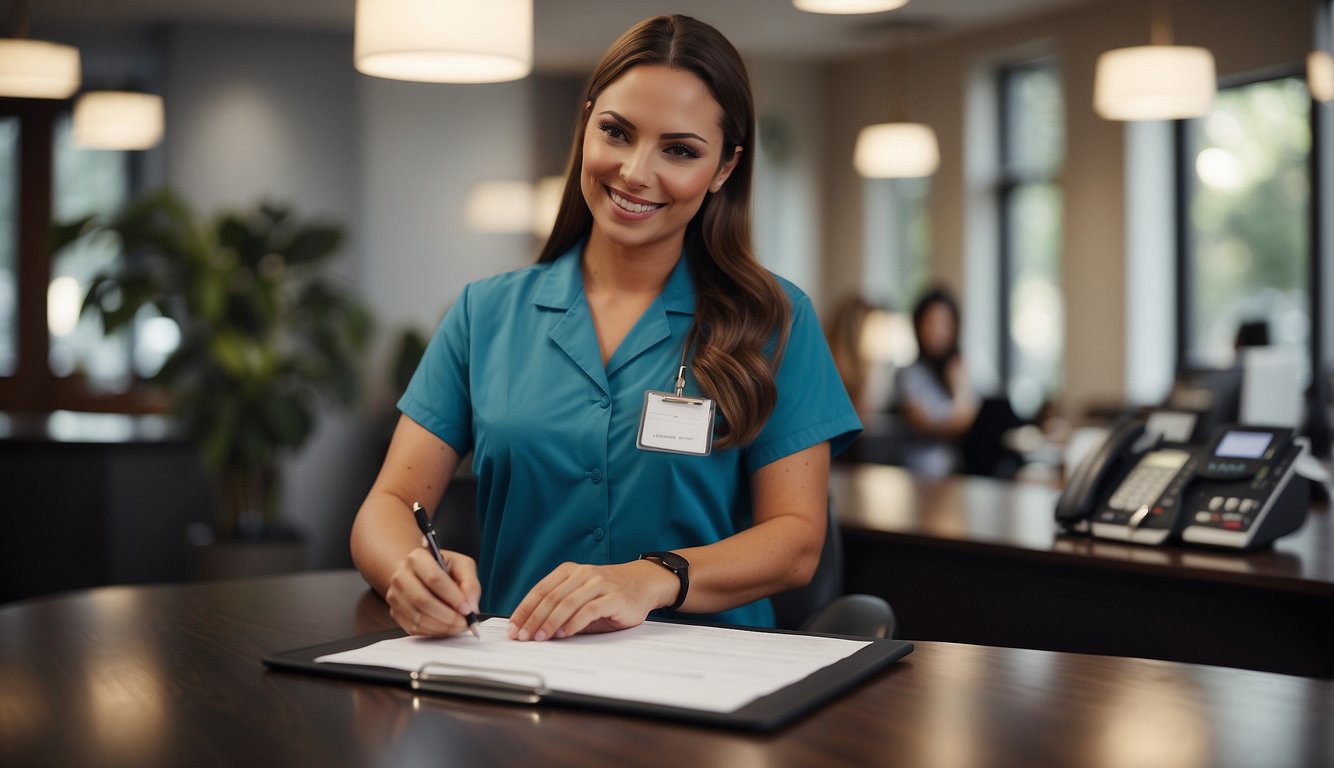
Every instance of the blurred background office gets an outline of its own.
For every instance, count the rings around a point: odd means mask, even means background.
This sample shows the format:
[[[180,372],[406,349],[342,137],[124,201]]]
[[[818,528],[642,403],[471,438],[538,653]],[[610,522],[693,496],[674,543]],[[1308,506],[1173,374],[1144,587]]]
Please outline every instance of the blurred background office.
[[[52,225],[111,217],[161,188],[192,212],[190,230],[255,263],[255,275],[229,283],[290,279],[304,249],[283,238],[294,221],[330,235],[321,274],[368,322],[345,352],[357,385],[274,417],[292,436],[264,487],[274,517],[300,538],[299,566],[344,567],[350,521],[378,465],[402,372],[466,282],[529,263],[541,240],[549,178],[563,173],[584,76],[620,29],[655,13],[680,12],[706,19],[736,43],[750,67],[759,119],[754,215],[756,244],[766,265],[805,288],[826,320],[841,306],[864,307],[841,343],[856,359],[849,385],[868,414],[890,402],[893,367],[913,360],[906,313],[928,284],[947,286],[963,306],[959,343],[971,391],[1005,401],[1021,419],[1080,420],[1166,400],[1186,372],[1232,366],[1237,327],[1259,321],[1288,362],[1303,424],[1323,420],[1333,341],[1329,303],[1330,139],[1330,1],[1317,0],[914,0],[895,10],[849,15],[810,13],[783,1],[534,0],[530,74],[488,85],[425,83],[370,76],[353,67],[355,2],[318,0],[46,0],[4,3],[7,36],[77,48],[79,79],[73,91],[50,99],[5,90],[0,111],[0,538],[27,558],[5,568],[3,599],[91,583],[185,578],[194,572],[185,531],[203,546],[221,493],[169,408],[179,396],[149,381],[189,337],[166,308],[145,301],[114,336],[104,335],[97,311],[79,312],[96,275],[137,261],[121,249],[126,227],[97,227],[52,253]],[[1180,119],[1119,114],[1095,92],[1102,53],[1152,43],[1201,49],[1211,60],[1205,106]],[[91,92],[123,90],[160,96],[161,130],[143,149],[83,149],[73,114]],[[99,542],[80,564],[51,565],[68,546],[50,519],[79,514]],[[134,296],[124,287],[105,297],[111,313]],[[37,584],[30,569],[66,570]],[[264,204],[289,216],[264,219]],[[216,224],[229,211],[237,226]]]

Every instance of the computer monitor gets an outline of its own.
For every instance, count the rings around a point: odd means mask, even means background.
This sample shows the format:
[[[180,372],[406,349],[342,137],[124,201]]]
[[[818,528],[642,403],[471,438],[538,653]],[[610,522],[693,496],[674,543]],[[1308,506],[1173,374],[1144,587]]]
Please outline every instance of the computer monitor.
[[[1168,409],[1193,413],[1199,417],[1195,425],[1194,441],[1203,440],[1225,424],[1237,423],[1240,417],[1241,387],[1243,370],[1239,367],[1219,368],[1187,368],[1179,374],[1163,406]]]

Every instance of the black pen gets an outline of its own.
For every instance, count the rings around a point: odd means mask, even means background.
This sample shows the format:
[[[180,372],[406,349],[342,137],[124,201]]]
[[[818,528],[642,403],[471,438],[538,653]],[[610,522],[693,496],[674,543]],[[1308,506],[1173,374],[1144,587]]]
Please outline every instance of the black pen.
[[[419,528],[424,536],[437,563],[444,573],[449,574],[449,568],[441,553],[436,537],[435,531],[424,510],[419,503],[413,502],[413,512]],[[467,612],[464,616],[468,626],[473,635],[479,639],[480,635],[478,628],[479,618],[475,612]]]

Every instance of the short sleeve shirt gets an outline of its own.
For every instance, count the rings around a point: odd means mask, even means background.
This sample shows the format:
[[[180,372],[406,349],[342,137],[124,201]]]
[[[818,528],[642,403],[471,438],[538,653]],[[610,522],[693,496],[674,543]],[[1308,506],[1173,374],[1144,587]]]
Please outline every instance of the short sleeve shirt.
[[[944,422],[950,418],[954,407],[953,397],[924,361],[919,360],[910,366],[899,370],[896,377],[897,400],[902,404],[912,403],[923,411],[929,420],[936,423]],[[914,434],[904,442],[904,464],[913,471],[932,477],[941,477],[954,471],[958,464],[958,440],[932,437]]]
[[[581,243],[556,260],[469,284],[444,318],[398,406],[402,412],[465,456],[471,450],[478,483],[477,511],[481,534],[479,573],[483,588],[482,611],[509,615],[535,583],[564,561],[607,565],[635,560],[641,552],[707,545],[744,530],[753,523],[749,475],[771,462],[827,440],[836,453],[861,429],[808,299],[797,287],[779,278],[792,304],[792,328],[777,376],[778,402],[759,436],[747,445],[700,456],[639,450],[636,441],[645,390],[671,391],[693,315],[696,294],[684,254],[662,290],[604,366],[581,277]],[[771,626],[774,615],[767,599],[701,618],[745,625]],[[700,394],[696,382],[689,375],[686,394]]]

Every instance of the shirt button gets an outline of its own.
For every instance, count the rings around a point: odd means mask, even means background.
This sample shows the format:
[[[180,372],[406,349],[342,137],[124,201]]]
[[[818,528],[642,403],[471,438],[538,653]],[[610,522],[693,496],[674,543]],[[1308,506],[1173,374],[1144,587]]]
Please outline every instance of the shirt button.
[[[599,408],[605,409],[609,407],[611,402],[609,396],[603,396],[598,402]]]
[[[593,469],[588,473],[588,477],[595,483],[599,483],[602,478],[602,472],[598,469]]]
[[[592,535],[595,541],[602,541],[605,537],[605,532],[603,528],[599,527],[594,530]]]

